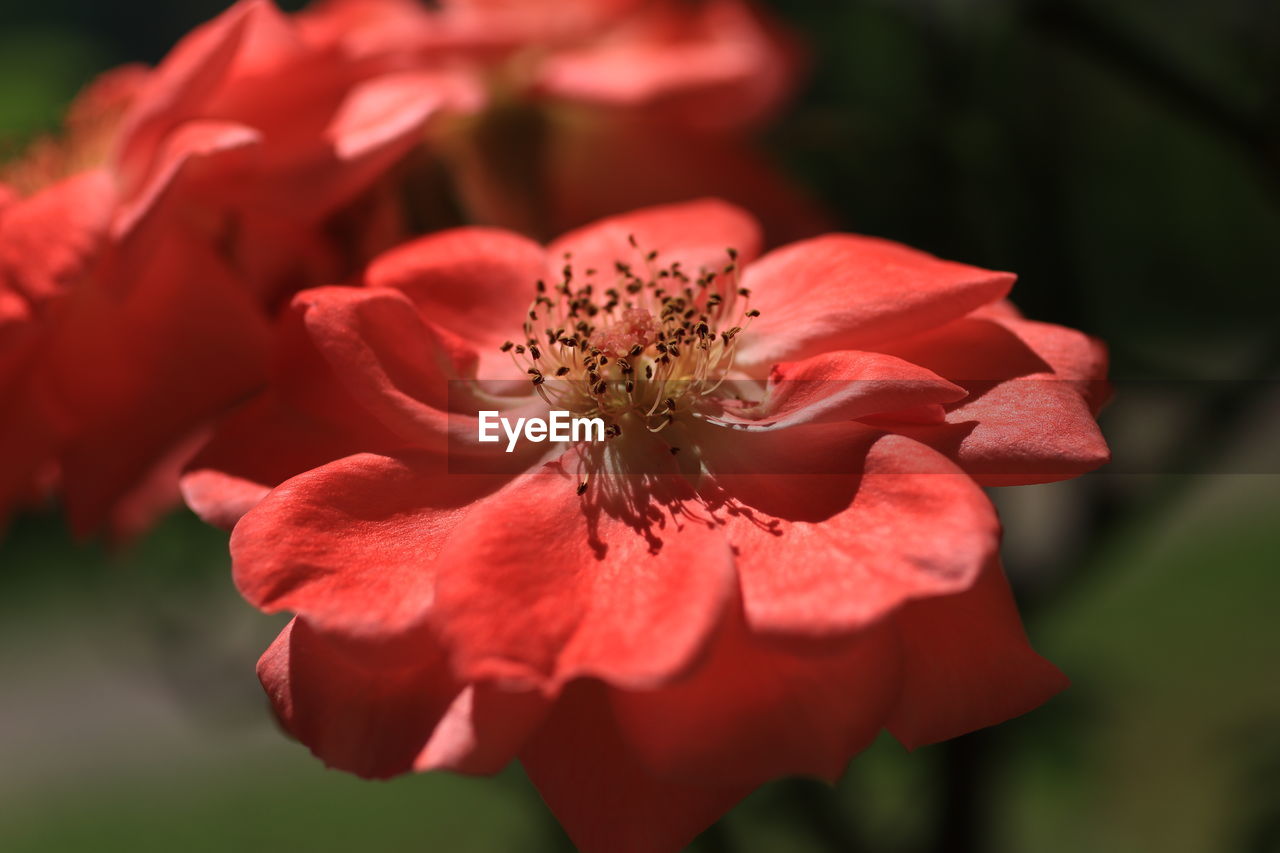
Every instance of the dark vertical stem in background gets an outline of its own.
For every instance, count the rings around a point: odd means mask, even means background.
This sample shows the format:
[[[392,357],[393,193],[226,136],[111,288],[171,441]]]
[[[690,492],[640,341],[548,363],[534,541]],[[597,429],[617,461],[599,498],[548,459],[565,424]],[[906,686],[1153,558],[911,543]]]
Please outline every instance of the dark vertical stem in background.
[[[933,849],[937,853],[983,853],[991,849],[990,763],[994,756],[993,743],[995,739],[990,731],[981,731],[948,741],[943,747],[942,771],[944,791]]]

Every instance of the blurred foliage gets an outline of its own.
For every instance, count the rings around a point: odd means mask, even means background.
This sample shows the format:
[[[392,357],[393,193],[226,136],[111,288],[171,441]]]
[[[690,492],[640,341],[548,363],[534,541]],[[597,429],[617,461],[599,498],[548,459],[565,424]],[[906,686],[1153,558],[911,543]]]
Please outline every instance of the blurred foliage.
[[[1020,0],[774,0],[771,5],[810,39],[816,54],[810,86],[765,140],[851,229],[888,236],[958,259],[1021,273],[1014,298],[1031,317],[1078,326],[1109,341],[1118,377],[1276,377],[1280,288],[1280,5],[1268,0]],[[1280,849],[1280,637],[1275,616],[1280,606],[1280,477],[1264,476],[1098,476],[1000,495],[1010,533],[1007,561],[1039,648],[1074,677],[1074,688],[1027,718],[910,755],[886,737],[860,758],[835,790],[804,780],[765,786],[697,843],[703,851],[1129,851],[1262,853]],[[273,730],[251,666],[280,624],[240,603],[228,579],[225,536],[180,513],[124,554],[72,543],[51,515],[22,518],[0,548],[0,848],[9,851],[230,849],[552,851],[567,847],[517,767],[491,783],[438,775],[367,784],[329,770]],[[0,0],[0,144],[53,128],[66,102],[93,73],[124,61],[156,61],[186,29],[222,9],[224,2]],[[1197,429],[1170,443],[1180,470],[1211,469],[1195,460],[1274,443],[1280,411],[1266,384],[1185,404]],[[1138,450],[1160,424],[1120,402],[1113,413],[1119,455]]]

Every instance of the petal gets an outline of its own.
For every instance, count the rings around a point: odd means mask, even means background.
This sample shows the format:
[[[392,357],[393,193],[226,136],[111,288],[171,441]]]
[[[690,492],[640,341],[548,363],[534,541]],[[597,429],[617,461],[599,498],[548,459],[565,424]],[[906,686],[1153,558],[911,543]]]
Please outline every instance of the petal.
[[[251,604],[269,612],[288,610],[306,617],[310,623],[324,630],[362,636],[383,636],[400,632],[424,618],[433,601],[439,554],[473,500],[497,485],[488,477],[445,477],[444,457],[426,454],[405,455],[397,458],[365,454],[347,457],[291,479],[272,492],[237,523],[231,539],[234,581]]]
[[[561,125],[551,124],[546,144],[546,171],[539,197],[543,205],[549,205],[553,230],[575,227],[626,209],[713,196],[752,212],[764,226],[765,244],[772,246],[831,230],[832,217],[770,161],[736,134],[704,133],[637,115],[612,113]],[[724,245],[713,244],[712,262],[722,263]],[[748,257],[742,237],[729,244]]]
[[[903,647],[904,665],[901,697],[887,727],[908,749],[940,741],[1009,719],[1035,708],[1070,684],[1058,669],[1032,651],[1022,627],[1014,601],[997,559],[989,562],[971,588],[957,594],[912,602],[892,617]]]
[[[345,430],[340,425],[297,409],[272,393],[259,396],[222,422],[213,437],[189,463],[181,479],[181,492],[188,506],[206,522],[229,530],[276,486],[296,475],[349,455],[364,451],[391,450],[394,443],[379,435],[368,437]]]
[[[510,232],[484,228],[458,228],[423,237],[384,254],[369,266],[364,282],[371,287],[395,288],[404,291],[451,348],[472,348],[479,353],[481,378],[498,378],[510,374],[512,367],[509,356],[498,350],[507,339],[521,339],[524,319],[535,294],[535,282],[545,276],[547,255],[540,245]]]
[[[930,371],[901,359],[876,353],[840,351],[821,354],[805,360],[775,365],[771,372],[765,398],[758,405],[729,410],[716,416],[720,420],[757,429],[779,429],[812,423],[838,422],[915,409],[933,404],[955,402],[968,393]]]
[[[781,646],[752,635],[741,612],[735,611],[722,629],[705,660],[692,674],[678,683],[655,690],[609,692],[621,733],[644,764],[660,777],[716,783],[754,785],[768,779],[797,774],[816,776],[835,782],[849,760],[873,741],[897,703],[900,684],[898,639],[891,626],[876,624],[850,642],[833,648],[817,645]]]
[[[759,254],[762,240],[759,224],[746,211],[718,200],[703,200],[653,207],[604,219],[566,234],[548,246],[548,254],[557,273],[566,255],[571,255],[576,276],[586,276],[586,270],[595,269],[608,281],[613,279],[616,262],[627,263],[639,271],[647,269],[646,253],[657,251],[656,265],[666,267],[677,260],[691,276],[704,268],[718,271],[729,262],[727,250],[732,249],[738,253],[739,263],[749,262]]]
[[[124,269],[104,270],[102,279],[77,287],[46,354],[50,392],[71,431],[61,457],[68,514],[75,530],[85,535],[106,521],[114,504],[145,478],[158,462],[203,426],[261,387],[266,381],[269,330],[266,318],[240,281],[209,246],[174,229]],[[175,480],[166,487],[177,498]]]
[[[797,360],[826,351],[848,349],[876,349],[878,344],[945,324],[985,304],[1002,298],[1012,286],[1014,276],[945,261],[902,245],[875,238],[836,233],[796,243],[774,251],[746,269],[742,284],[751,291],[751,306],[762,311],[739,346],[739,364],[768,366],[781,360]]]
[[[631,109],[658,107],[675,122],[701,127],[737,128],[763,115],[778,104],[794,86],[798,64],[796,47],[777,25],[739,0],[713,0],[704,4],[652,3],[640,14],[632,16],[608,38],[551,55],[538,70],[538,88],[543,94],[579,103]]]
[[[997,546],[998,522],[990,502],[968,476],[935,450],[901,436],[872,434],[846,425],[821,425],[774,433],[740,435],[706,463],[715,470],[758,471],[715,476],[725,494],[727,528],[734,547],[748,621],[755,632],[810,636],[844,635],[867,626],[912,599],[948,594],[967,589]]]
[[[488,775],[498,772],[512,760],[544,719],[549,708],[547,700],[537,693],[509,691],[489,685],[469,685],[458,695],[436,728],[431,739],[415,760],[415,771],[446,770],[475,775]]]
[[[728,545],[708,521],[694,516],[688,486],[671,474],[631,480],[624,475],[602,474],[581,498],[567,472],[567,458],[520,477],[481,504],[451,533],[437,590],[436,613],[454,655],[454,666],[469,680],[500,678],[541,685],[549,694],[575,676],[593,674],[617,684],[647,685],[669,679],[689,665],[717,624],[734,585]]]
[[[118,196],[109,173],[95,169],[66,179],[26,199],[17,200],[0,210],[0,281],[34,305],[65,292],[83,279],[100,258]]]
[[[293,619],[259,660],[258,674],[283,727],[329,766],[368,778],[385,778],[409,771],[460,688],[449,676],[443,652],[427,636],[411,635],[397,639],[400,649],[368,648],[323,635],[301,619]]]
[[[166,196],[181,190],[184,185],[216,179],[220,170],[231,164],[245,162],[250,149],[261,144],[263,138],[255,129],[233,122],[195,120],[180,125],[163,139],[138,188],[128,198],[114,218],[112,232],[117,239],[131,238],[140,240],[157,239],[154,234],[139,236],[137,232],[148,226],[148,220],[159,220],[155,225],[162,228],[170,225],[175,212],[165,209]]]
[[[342,172],[344,185],[331,188],[327,199],[321,203],[325,209],[335,208],[353,196],[357,190],[371,183],[420,142],[426,122],[442,108],[468,112],[479,108],[483,93],[470,77],[439,73],[408,72],[381,76],[354,86],[338,107],[323,135],[332,147],[334,172]]]
[[[555,711],[520,754],[527,774],[579,850],[588,853],[643,853],[681,849],[747,794],[751,785],[722,786],[704,785],[682,780],[660,780],[639,762],[614,721],[603,685],[582,681],[569,687],[556,705]]]
[[[294,298],[293,307],[301,311],[306,328],[317,350],[323,355],[340,384],[361,407],[402,438],[406,446],[441,448],[448,429],[449,379],[455,376],[453,359],[433,330],[424,324],[415,306],[404,294],[390,289],[326,287],[303,291]]]
[[[267,0],[241,0],[216,18],[192,31],[177,44],[140,88],[121,126],[118,138],[117,166],[129,195],[144,183],[166,135],[183,122],[197,117],[224,82],[237,57],[254,41],[262,42],[274,39],[281,24],[279,12]]]
[[[894,345],[891,352],[941,373],[969,390],[969,396],[947,412],[948,427],[926,427],[909,433],[949,454],[985,486],[1014,485],[1054,481],[1081,475],[1106,463],[1111,455],[1094,417],[1109,393],[1105,380],[1108,359],[1102,344],[1074,330],[1010,317],[985,319],[972,317]]]

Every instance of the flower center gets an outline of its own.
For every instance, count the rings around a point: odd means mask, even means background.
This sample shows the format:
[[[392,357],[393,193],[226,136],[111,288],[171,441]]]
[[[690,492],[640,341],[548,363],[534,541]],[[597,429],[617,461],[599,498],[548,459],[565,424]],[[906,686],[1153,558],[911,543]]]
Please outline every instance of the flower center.
[[[503,345],[549,405],[585,417],[603,417],[609,437],[621,436],[624,429],[641,428],[657,434],[679,418],[696,416],[697,401],[717,389],[732,369],[739,336],[760,312],[749,308],[749,292],[740,286],[736,250],[726,250],[726,263],[717,269],[703,268],[693,275],[677,261],[661,264],[657,250],[643,253],[643,269],[618,260],[607,274],[595,269],[576,270],[571,255],[565,255],[561,281],[551,286],[540,280],[523,326],[523,343],[509,341]],[[634,236],[630,244],[640,252]]]

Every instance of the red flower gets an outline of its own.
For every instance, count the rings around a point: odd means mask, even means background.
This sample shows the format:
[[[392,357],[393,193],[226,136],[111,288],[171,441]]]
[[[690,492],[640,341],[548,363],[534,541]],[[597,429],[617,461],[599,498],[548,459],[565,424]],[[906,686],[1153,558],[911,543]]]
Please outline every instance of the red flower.
[[[176,498],[176,471],[207,421],[263,384],[270,317],[278,302],[305,285],[341,277],[402,236],[375,184],[415,145],[430,115],[465,94],[451,80],[420,74],[374,74],[366,65],[305,43],[292,22],[264,0],[245,0],[192,33],[154,70],[126,66],[96,82],[70,109],[64,138],[42,141],[0,174],[11,186],[0,218],[0,395],[0,444],[3,448],[0,515],[45,471],[57,467],[73,527],[84,533],[109,520],[117,531],[131,531]],[[20,350],[23,367],[14,374],[4,367]]]
[[[1002,302],[1013,277],[944,261],[883,240],[849,235],[824,236],[759,257],[760,230],[745,213],[717,202],[699,202],[608,219],[542,248],[508,233],[468,228],[431,236],[386,254],[368,269],[364,288],[324,288],[300,293],[286,322],[279,382],[217,437],[184,485],[195,509],[227,523],[250,507],[231,536],[236,584],[255,606],[297,615],[260,661],[260,675],[285,727],[330,765],[369,777],[436,769],[489,774],[516,756],[574,839],[584,850],[674,850],[755,786],[786,773],[831,778],[885,726],[909,747],[937,741],[1028,711],[1065,686],[1063,676],[1029,648],[997,559],[997,517],[977,482],[1070,477],[1104,462],[1108,453],[1093,420],[1105,360],[1100,345],[1071,330],[1025,321]],[[608,419],[612,439],[569,447],[526,443],[516,454],[476,441],[477,409],[530,416],[553,405]]]
[[[827,224],[820,210],[764,161],[748,141],[751,130],[775,113],[797,84],[800,52],[794,38],[743,0],[541,0],[537,2],[443,2],[434,9],[413,0],[328,0],[301,14],[300,23],[313,41],[390,69],[443,68],[471,76],[489,92],[482,108],[436,130],[429,147],[443,165],[467,221],[502,226],[543,238],[606,215],[643,206],[715,194],[763,215],[771,244],[820,232]]]

